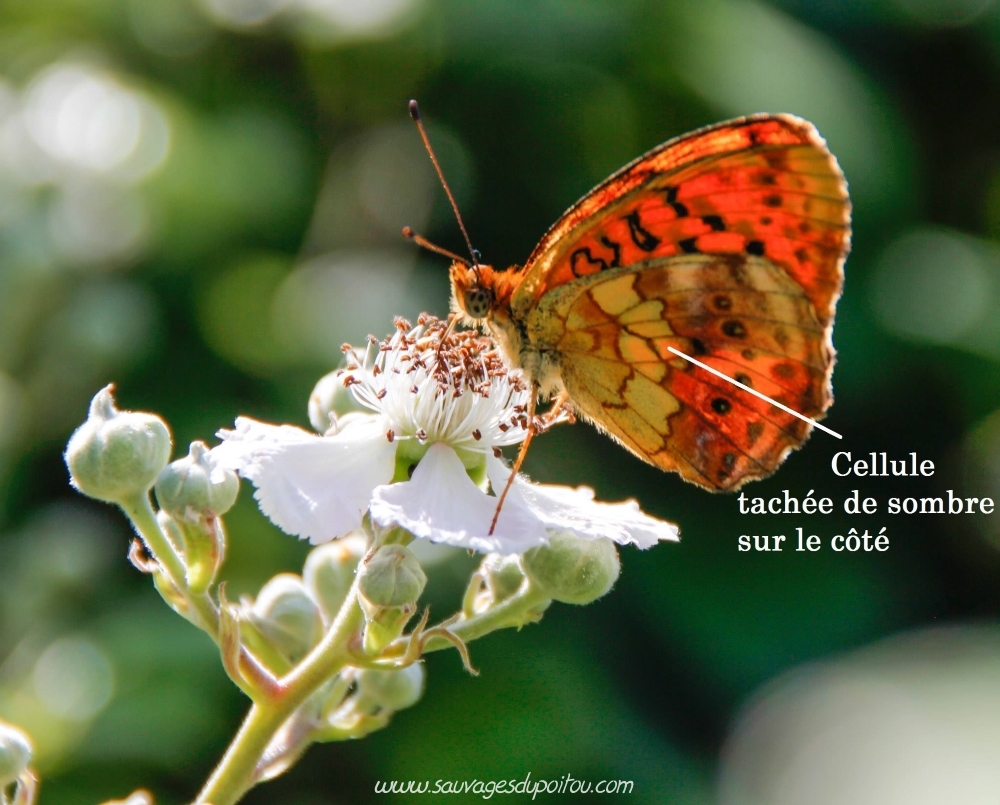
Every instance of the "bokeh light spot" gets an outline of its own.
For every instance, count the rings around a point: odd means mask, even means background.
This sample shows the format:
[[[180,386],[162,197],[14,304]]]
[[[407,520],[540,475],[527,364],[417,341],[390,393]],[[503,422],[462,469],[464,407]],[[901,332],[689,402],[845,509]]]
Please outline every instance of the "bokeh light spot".
[[[996,266],[991,266],[986,254],[969,238],[945,230],[919,229],[905,234],[887,246],[875,267],[869,298],[879,320],[888,331],[909,338],[941,344],[954,344],[976,325],[993,303],[991,274],[996,272]]]
[[[35,692],[43,706],[53,715],[72,721],[86,721],[97,715],[110,701],[113,691],[113,670],[109,659],[94,642],[83,636],[67,636],[57,640],[42,653],[35,664],[34,675]]]

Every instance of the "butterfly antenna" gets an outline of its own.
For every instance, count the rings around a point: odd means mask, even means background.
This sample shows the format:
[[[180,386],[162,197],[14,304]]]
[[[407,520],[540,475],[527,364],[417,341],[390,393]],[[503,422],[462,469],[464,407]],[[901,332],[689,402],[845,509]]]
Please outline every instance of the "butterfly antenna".
[[[442,185],[452,207],[472,259],[471,265],[475,268],[478,264],[478,255],[472,245],[457,204],[434,152],[423,124],[418,105],[416,100],[411,100],[408,106],[410,114],[416,125],[423,142]],[[441,249],[432,249],[444,253]],[[462,261],[469,265],[468,261]]]
[[[468,260],[448,250],[438,246],[432,243],[407,226],[403,228],[402,232],[403,236],[414,241],[419,246],[429,251],[440,254],[468,266],[472,265]]]

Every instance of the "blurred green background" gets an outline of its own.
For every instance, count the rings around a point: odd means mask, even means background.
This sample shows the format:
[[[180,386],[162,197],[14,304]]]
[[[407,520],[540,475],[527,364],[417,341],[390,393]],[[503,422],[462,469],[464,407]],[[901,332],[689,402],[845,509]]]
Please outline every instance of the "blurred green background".
[[[453,651],[431,656],[426,697],[384,731],[358,743],[315,747],[292,773],[248,796],[248,803],[373,803],[375,779],[630,778],[639,803],[1000,802],[1000,637],[1000,517],[884,515],[888,495],[1000,494],[1000,3],[991,0],[699,0],[31,0],[6,0],[0,17],[0,714],[33,732],[46,804],[83,805],[149,786],[164,804],[191,798],[222,752],[247,705],[223,674],[210,641],[171,613],[126,559],[129,530],[121,515],[71,492],[60,452],[96,389],[114,380],[121,407],[160,411],[172,425],[178,450],[243,415],[304,425],[311,384],[340,360],[340,343],[390,331],[392,315],[447,311],[446,261],[419,253],[398,234],[404,224],[461,253],[461,238],[405,109],[417,97],[477,248],[498,267],[521,261],[564,208],[614,169],[667,138],[727,117],[760,111],[793,112],[814,121],[843,165],[854,202],[854,244],[834,335],[839,354],[830,424],[845,441],[818,434],[773,478],[745,489],[749,495],[830,495],[839,505],[830,517],[739,517],[735,498],[713,496],[644,465],[585,425],[559,429],[535,443],[527,468],[537,480],[592,485],[603,500],[637,497],[645,509],[681,524],[682,544],[623,553],[623,575],[612,595],[588,608],[554,606],[539,625],[472,644],[479,679],[466,675]],[[273,529],[245,489],[229,524],[231,594],[253,593],[273,572],[300,569],[307,547]],[[739,554],[740,533],[793,533],[797,525],[822,536],[887,526],[892,549],[880,554]],[[932,479],[836,479],[829,460],[839,449],[934,459]],[[457,601],[472,560],[461,554],[430,569],[438,612]],[[845,518],[838,502],[854,488],[883,502],[879,515]]]

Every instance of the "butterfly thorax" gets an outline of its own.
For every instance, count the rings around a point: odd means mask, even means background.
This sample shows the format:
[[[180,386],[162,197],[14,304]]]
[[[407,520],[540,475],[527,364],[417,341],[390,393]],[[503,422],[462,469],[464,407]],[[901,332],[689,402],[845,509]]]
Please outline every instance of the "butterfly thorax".
[[[514,312],[511,302],[524,276],[520,268],[513,267],[505,271],[498,271],[487,265],[468,266],[456,262],[451,265],[452,298],[451,303],[452,312],[459,317],[459,324],[488,330],[497,342],[509,367],[522,370],[530,381],[536,382],[540,386],[543,397],[547,397],[560,388],[556,354],[541,350],[530,339],[525,321]]]

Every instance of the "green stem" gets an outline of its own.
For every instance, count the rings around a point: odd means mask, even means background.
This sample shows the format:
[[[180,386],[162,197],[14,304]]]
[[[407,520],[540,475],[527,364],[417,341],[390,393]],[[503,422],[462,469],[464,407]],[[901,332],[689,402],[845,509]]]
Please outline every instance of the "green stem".
[[[470,642],[498,629],[524,625],[529,622],[524,615],[538,607],[547,606],[551,599],[531,584],[526,584],[520,591],[498,605],[478,615],[465,619],[447,627],[450,632],[466,643]],[[443,637],[431,637],[424,646],[424,653],[455,647]]]
[[[190,608],[198,617],[201,622],[199,626],[218,643],[219,617],[218,612],[208,594],[191,594],[188,590],[186,580],[187,571],[182,559],[173,544],[162,530],[150,503],[147,492],[120,504],[153,557],[160,563],[175,588],[181,592]]]
[[[254,704],[219,764],[193,805],[234,805],[256,783],[259,764],[279,729],[316,690],[348,665],[365,664],[351,653],[351,646],[359,637],[364,620],[357,593],[357,577],[336,619],[319,644],[279,682],[277,695]],[[499,628],[522,625],[536,619],[529,614],[548,605],[551,599],[527,582],[517,594],[488,611],[450,626],[448,630],[467,643]],[[446,639],[436,637],[429,640],[425,652],[453,647]],[[332,732],[325,739],[350,737]],[[400,647],[405,646],[405,638],[400,641]]]
[[[319,644],[280,682],[278,694],[271,699],[255,703],[229,748],[196,800],[195,805],[233,805],[256,783],[256,772],[261,759],[278,730],[317,689],[340,671],[352,659],[348,645],[357,637],[364,620],[357,598],[356,580],[336,619]]]

